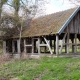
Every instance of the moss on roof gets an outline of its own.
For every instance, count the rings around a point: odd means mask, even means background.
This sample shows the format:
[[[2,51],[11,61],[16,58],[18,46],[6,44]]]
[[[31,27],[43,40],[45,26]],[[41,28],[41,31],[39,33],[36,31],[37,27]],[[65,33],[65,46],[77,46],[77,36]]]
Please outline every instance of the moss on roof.
[[[74,9],[70,9],[65,11],[59,12],[52,14],[41,17],[36,19],[31,22],[31,27],[26,30],[26,28],[22,33],[22,37],[27,37],[40,36],[45,35],[56,34],[61,28],[67,20],[77,8],[72,8]]]

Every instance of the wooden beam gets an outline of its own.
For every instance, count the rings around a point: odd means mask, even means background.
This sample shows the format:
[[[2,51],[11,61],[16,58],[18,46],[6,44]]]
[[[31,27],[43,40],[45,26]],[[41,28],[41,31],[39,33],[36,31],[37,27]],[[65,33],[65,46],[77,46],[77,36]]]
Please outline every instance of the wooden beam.
[[[56,53],[56,49],[55,44],[56,41],[54,39],[54,53]]]
[[[65,38],[65,44],[64,42],[65,46],[65,53],[67,53],[67,44],[66,46],[67,40]]]
[[[59,53],[59,35],[56,35],[56,55],[60,54]]]
[[[34,39],[32,37],[32,55],[34,52]]]
[[[72,43],[72,51],[74,54],[74,39],[71,39]]]
[[[32,44],[28,44],[30,45],[24,45],[27,47],[32,47]]]
[[[38,38],[38,54],[40,54],[40,45],[39,47],[40,43],[40,38]]]
[[[13,41],[12,39],[12,51],[14,54],[15,50],[14,39]]]
[[[62,52],[62,51],[65,40],[67,33],[66,33],[63,38],[62,43],[60,50],[60,55]]]
[[[69,52],[69,32],[67,35],[67,46],[66,44],[67,48],[67,55]]]
[[[6,51],[6,41],[3,41],[3,52],[5,55]]]
[[[53,54],[52,50],[51,49],[50,45],[48,41],[45,37],[43,37],[46,43],[48,48],[49,48],[50,53]]]
[[[77,51],[77,34],[75,34],[74,44],[75,43],[74,49],[74,53],[78,52]]]
[[[42,47],[47,46],[47,44],[40,44],[38,45]]]
[[[27,52],[26,48],[25,44],[26,46],[26,39],[24,39],[24,52],[26,53]]]
[[[20,55],[21,52],[20,47],[20,39],[18,39],[17,42],[17,51]]]
[[[80,44],[75,43],[77,44],[73,43],[65,43],[62,45],[71,45],[72,44],[73,46],[77,45],[75,46],[80,46]]]

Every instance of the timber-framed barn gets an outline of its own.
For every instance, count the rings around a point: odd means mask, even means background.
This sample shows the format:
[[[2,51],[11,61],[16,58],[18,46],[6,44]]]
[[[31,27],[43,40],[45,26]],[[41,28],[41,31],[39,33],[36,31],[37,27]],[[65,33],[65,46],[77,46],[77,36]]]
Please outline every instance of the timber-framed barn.
[[[24,52],[27,53],[25,54],[29,53],[34,55],[35,53],[38,54],[45,53],[49,52],[51,54],[55,54],[57,55],[62,53],[64,48],[64,53],[70,53],[70,48],[72,53],[77,53],[77,49],[80,45],[79,43],[80,39],[80,7],[76,8],[73,8],[65,11],[59,12],[52,14],[41,17],[36,19],[31,22],[31,26],[26,30],[26,29],[22,32],[21,43],[20,45],[20,41],[18,35],[14,36],[13,37],[9,39],[5,39],[3,42],[3,53],[16,53],[18,54]]]

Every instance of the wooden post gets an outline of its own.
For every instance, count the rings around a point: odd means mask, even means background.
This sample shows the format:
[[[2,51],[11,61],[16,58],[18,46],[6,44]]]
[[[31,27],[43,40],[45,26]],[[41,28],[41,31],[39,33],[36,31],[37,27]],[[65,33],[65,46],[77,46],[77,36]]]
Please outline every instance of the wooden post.
[[[54,39],[54,53],[56,53],[55,50],[56,52],[55,43],[56,41]]]
[[[67,41],[65,37],[65,53],[67,53]]]
[[[20,47],[20,39],[18,39],[17,42],[17,51],[20,55],[21,52]]]
[[[74,44],[75,42],[74,53],[78,52],[77,51],[77,34],[75,34]]]
[[[59,53],[59,35],[56,35],[56,55],[60,54]]]
[[[69,32],[67,35],[67,55],[69,52]]]
[[[12,51],[14,54],[15,51],[15,47],[13,39],[12,41]]]
[[[50,46],[50,42],[44,37],[45,43],[46,41],[47,47],[48,47],[51,54],[53,54],[53,53]]]
[[[36,40],[34,40],[34,53],[36,53]]]
[[[26,45],[25,47],[26,43],[26,39],[24,39],[24,50],[25,54],[27,52],[26,49]]]
[[[3,52],[5,55],[6,51],[6,41],[3,41]]]
[[[65,34],[63,38],[62,43],[60,50],[60,55],[62,52],[62,51],[64,44],[65,39],[67,34]]]
[[[74,43],[74,39],[71,39],[72,43],[72,51],[74,54],[74,45],[73,45]]]
[[[40,38],[38,38],[38,54],[40,54],[40,45],[39,47],[40,43]]]
[[[34,39],[32,37],[32,55],[34,52]]]

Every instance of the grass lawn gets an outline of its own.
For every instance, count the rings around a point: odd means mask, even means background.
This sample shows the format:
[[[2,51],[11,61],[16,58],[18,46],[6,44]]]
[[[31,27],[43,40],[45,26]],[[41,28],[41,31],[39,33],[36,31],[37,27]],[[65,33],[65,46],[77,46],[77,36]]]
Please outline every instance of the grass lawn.
[[[16,60],[12,62],[10,62],[6,64],[1,65],[0,68],[0,80],[80,80],[80,59],[78,58],[58,58],[60,57],[55,58],[43,57],[41,59],[37,59],[36,61],[36,59],[20,60]]]

